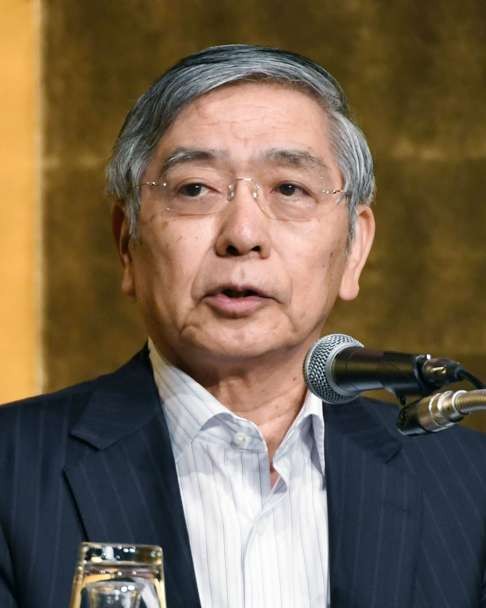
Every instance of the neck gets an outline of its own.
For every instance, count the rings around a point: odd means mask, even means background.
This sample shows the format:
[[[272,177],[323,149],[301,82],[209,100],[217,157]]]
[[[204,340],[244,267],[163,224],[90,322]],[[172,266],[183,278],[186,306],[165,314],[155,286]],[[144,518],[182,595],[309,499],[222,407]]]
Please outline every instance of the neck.
[[[289,352],[249,364],[217,365],[209,367],[178,365],[205,388],[221,403],[237,415],[251,421],[258,426],[267,444],[270,461],[302,406],[306,392],[301,365],[306,352],[299,349],[293,353]]]
[[[264,387],[254,384],[246,378],[231,378],[216,385],[207,387],[207,390],[223,404],[236,414],[241,417],[251,421],[259,428],[267,444],[270,461],[301,408],[304,400],[306,391],[303,381],[293,376],[274,386],[268,384]]]

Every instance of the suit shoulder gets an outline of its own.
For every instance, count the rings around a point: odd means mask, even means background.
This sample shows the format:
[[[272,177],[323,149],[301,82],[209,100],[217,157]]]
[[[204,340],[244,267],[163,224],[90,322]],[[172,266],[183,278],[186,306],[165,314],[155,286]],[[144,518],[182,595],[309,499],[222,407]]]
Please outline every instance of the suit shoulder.
[[[56,443],[62,442],[68,428],[79,419],[97,384],[98,380],[88,381],[55,392],[32,397],[0,406],[0,471],[7,462],[13,462],[14,454],[20,449],[30,454],[32,458],[40,456],[35,456],[39,437],[48,435],[53,443],[50,447],[55,448]]]
[[[103,380],[103,375],[101,377],[63,388],[57,391],[33,396],[5,404],[0,407],[0,417],[5,418],[15,415],[17,411],[21,409],[25,412],[35,409],[59,406],[70,402],[77,397],[85,396],[90,394],[99,381]]]
[[[9,424],[9,420],[15,420],[21,415],[25,420],[32,416],[36,417],[48,411],[49,415],[59,414],[64,415],[66,410],[70,410],[75,414],[89,399],[93,392],[115,384],[120,377],[130,372],[131,368],[145,355],[143,350],[138,353],[127,363],[113,372],[101,375],[95,378],[49,393],[37,395],[6,404],[0,406],[0,434]]]

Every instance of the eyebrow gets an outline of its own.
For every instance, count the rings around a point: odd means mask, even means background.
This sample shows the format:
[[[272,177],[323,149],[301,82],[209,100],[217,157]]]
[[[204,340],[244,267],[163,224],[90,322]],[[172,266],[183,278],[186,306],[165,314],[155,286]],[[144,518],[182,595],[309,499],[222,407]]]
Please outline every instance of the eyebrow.
[[[329,171],[329,166],[320,158],[305,150],[298,149],[272,148],[257,155],[256,159],[259,161],[268,161],[283,164],[294,167],[301,168],[315,167],[321,170]],[[200,161],[213,162],[230,159],[228,152],[220,149],[205,149],[182,147],[178,147],[171,152],[164,160],[161,167],[161,173],[164,173],[174,166],[181,164]]]
[[[262,157],[266,160],[273,161],[297,167],[316,167],[322,170],[328,171],[329,167],[323,160],[307,151],[298,149],[287,149],[273,148],[263,153]]]
[[[164,160],[161,167],[161,173],[165,173],[169,169],[176,165],[197,161],[209,161],[213,162],[219,160],[228,156],[228,155],[221,150],[213,149],[202,149],[194,148],[178,147],[167,156]]]

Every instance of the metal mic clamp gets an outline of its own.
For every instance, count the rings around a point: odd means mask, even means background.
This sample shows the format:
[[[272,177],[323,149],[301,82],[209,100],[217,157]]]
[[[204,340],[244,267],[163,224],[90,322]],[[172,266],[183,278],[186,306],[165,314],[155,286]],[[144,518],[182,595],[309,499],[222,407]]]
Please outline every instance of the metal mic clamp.
[[[486,410],[486,389],[479,389],[470,391],[462,390],[437,393],[405,406],[400,410],[397,422],[397,428],[403,435],[414,435],[441,431],[451,427],[461,420],[465,416],[470,413],[481,410]]]

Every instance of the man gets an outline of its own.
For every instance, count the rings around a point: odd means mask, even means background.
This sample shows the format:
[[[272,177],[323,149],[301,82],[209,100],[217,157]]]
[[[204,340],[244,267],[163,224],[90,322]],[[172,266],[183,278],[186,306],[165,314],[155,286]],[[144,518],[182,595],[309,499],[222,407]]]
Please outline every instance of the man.
[[[371,156],[363,136],[350,119],[339,85],[323,68],[300,56],[266,48],[236,45],[208,49],[179,62],[144,94],[127,116],[108,168],[108,188],[114,198],[113,227],[122,267],[122,291],[137,301],[147,329],[148,347],[115,373],[67,390],[0,409],[0,607],[36,608],[67,605],[78,545],[81,540],[161,544],[164,551],[168,607],[259,607],[407,608],[484,606],[486,484],[482,473],[486,452],[482,436],[459,430],[417,439],[402,438],[395,430],[396,411],[391,407],[363,399],[333,409],[306,392],[301,369],[306,352],[317,339],[337,298],[354,299],[375,230],[370,204],[374,187]]]

